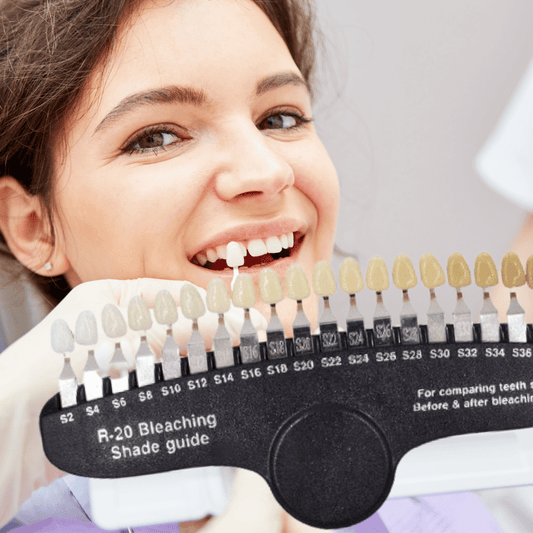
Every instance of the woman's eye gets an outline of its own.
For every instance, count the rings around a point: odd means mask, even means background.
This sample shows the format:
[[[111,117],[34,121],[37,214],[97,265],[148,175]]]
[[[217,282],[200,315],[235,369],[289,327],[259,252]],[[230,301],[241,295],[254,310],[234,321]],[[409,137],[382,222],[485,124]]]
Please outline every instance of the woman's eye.
[[[276,113],[264,119],[259,125],[259,129],[274,130],[287,130],[299,128],[305,124],[311,122],[311,120],[299,115],[292,113]]]
[[[141,133],[123,147],[122,151],[132,154],[150,152],[154,153],[167,148],[183,140],[182,138],[175,133],[167,130],[148,130]]]

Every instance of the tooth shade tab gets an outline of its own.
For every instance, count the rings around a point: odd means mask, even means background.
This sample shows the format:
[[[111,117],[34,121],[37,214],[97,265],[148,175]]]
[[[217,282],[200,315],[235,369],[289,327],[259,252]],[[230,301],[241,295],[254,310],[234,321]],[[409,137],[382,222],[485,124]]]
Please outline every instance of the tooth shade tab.
[[[298,265],[293,265],[289,267],[286,276],[286,287],[289,298],[296,300],[302,300],[308,298],[310,295],[310,288],[307,277],[302,267]]]
[[[476,283],[479,287],[484,288],[493,286],[498,284],[498,276],[495,264],[490,254],[483,252],[476,257],[474,271]]]
[[[416,286],[417,282],[417,279],[415,271],[411,261],[408,256],[404,254],[399,254],[396,258],[393,265],[393,281],[397,288],[406,291]]]
[[[259,287],[261,298],[265,303],[271,304],[275,304],[283,300],[284,294],[282,285],[279,277],[274,270],[267,268],[262,270],[260,274]]]
[[[244,252],[243,252],[240,244],[232,240],[226,247],[226,261],[229,267],[233,268],[238,267],[244,265]]]
[[[527,283],[530,288],[533,288],[533,255],[532,255],[527,259],[526,266],[526,279]]]
[[[237,277],[233,286],[232,297],[232,301],[234,306],[246,309],[249,309],[255,305],[255,290],[251,276],[245,273],[240,273]]]
[[[455,252],[448,258],[447,267],[448,281],[451,286],[458,289],[467,286],[471,284],[471,273],[466,261],[461,253]]]
[[[502,264],[502,281],[505,287],[510,288],[518,287],[525,284],[526,280],[524,271],[520,261],[516,253],[510,252],[503,257]]]
[[[425,253],[420,259],[419,265],[422,282],[428,289],[433,289],[445,283],[445,277],[443,269],[434,255],[430,253]]]
[[[154,313],[157,323],[170,326],[178,320],[178,312],[175,300],[171,293],[165,289],[161,289],[156,295],[154,303]]]
[[[86,310],[81,312],[76,322],[75,329],[75,338],[77,344],[84,345],[95,345],[98,341],[98,334],[96,316],[90,311]]]
[[[231,304],[228,292],[224,283],[220,278],[213,278],[209,283],[207,289],[207,296],[206,301],[208,310],[213,313],[222,314],[228,312]]]
[[[189,283],[187,283],[182,286],[180,293],[180,305],[184,316],[189,319],[196,320],[200,317],[205,314],[205,306],[196,287]]]
[[[317,296],[328,297],[332,295],[336,292],[336,284],[331,267],[327,261],[319,261],[314,267],[312,276],[313,290]]]
[[[373,256],[368,265],[366,275],[366,284],[369,289],[377,292],[381,292],[388,289],[389,285],[389,279],[388,272],[385,261],[380,256]]]
[[[51,326],[51,342],[53,350],[57,353],[65,354],[74,351],[74,336],[65,320],[61,319],[56,319]]]
[[[346,257],[342,262],[340,266],[339,277],[340,284],[343,291],[349,294],[354,294],[361,291],[364,287],[363,278],[358,264],[356,260],[350,257]]]
[[[102,311],[102,317],[101,319],[103,328],[106,335],[111,338],[117,338],[126,335],[127,331],[127,326],[123,316],[119,309],[114,304],[106,304]]]
[[[141,296],[134,296],[130,301],[128,307],[128,323],[130,328],[135,331],[148,331],[152,326],[152,321],[148,306]]]

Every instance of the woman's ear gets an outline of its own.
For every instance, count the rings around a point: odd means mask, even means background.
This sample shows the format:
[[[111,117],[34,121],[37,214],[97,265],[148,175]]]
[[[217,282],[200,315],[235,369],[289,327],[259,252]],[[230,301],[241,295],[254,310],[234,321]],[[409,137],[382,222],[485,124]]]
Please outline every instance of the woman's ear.
[[[31,196],[18,181],[9,176],[2,176],[0,180],[0,229],[11,252],[23,265],[32,271],[43,276],[56,276],[64,274],[71,267],[62,248],[54,245],[49,220],[43,209],[39,196]]]

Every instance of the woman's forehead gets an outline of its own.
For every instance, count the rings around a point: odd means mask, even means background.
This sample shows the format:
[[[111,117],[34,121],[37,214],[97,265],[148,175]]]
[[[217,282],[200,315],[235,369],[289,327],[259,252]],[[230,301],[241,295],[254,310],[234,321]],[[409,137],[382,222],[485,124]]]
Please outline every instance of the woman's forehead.
[[[118,34],[116,44],[106,63],[93,78],[92,90],[98,92],[100,103],[104,106],[114,105],[128,95],[163,87],[179,85],[204,91],[216,100],[217,92],[232,91],[239,89],[251,91],[266,76],[288,71],[299,72],[282,38],[267,17],[252,0],[181,0],[163,3],[147,0]]]

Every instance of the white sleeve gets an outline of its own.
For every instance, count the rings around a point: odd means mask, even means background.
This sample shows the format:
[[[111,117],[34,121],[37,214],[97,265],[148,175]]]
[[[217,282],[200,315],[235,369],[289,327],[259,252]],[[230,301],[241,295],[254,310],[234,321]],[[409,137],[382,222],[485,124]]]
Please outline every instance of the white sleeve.
[[[496,128],[476,158],[475,163],[477,171],[489,186],[502,195],[519,206],[533,212],[533,60],[529,65],[521,81],[503,114]]]

